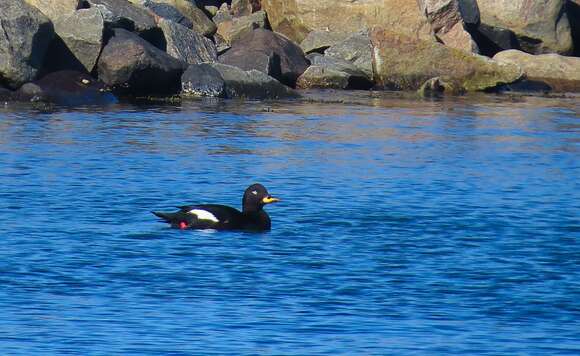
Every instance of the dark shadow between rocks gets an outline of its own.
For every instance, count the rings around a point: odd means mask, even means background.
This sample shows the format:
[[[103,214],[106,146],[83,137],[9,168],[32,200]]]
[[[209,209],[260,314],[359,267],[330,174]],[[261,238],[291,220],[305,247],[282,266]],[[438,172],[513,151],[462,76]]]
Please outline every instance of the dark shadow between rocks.
[[[39,73],[39,77],[42,77],[49,73],[64,70],[72,70],[80,72],[86,72],[85,68],[79,60],[77,59],[64,42],[58,35],[55,35],[49,46],[41,72]]]
[[[580,57],[580,5],[572,1],[567,1],[567,12],[572,34],[572,38],[574,45],[574,49],[573,56]]]
[[[476,25],[466,25],[466,29],[472,36],[472,37],[478,46],[481,54],[492,58],[496,53],[509,49],[521,49],[517,37],[511,30],[499,28],[483,24]]]
[[[547,94],[552,91],[552,87],[544,82],[540,81],[531,80],[523,78],[513,83],[508,84],[504,84],[492,89],[486,91],[484,92],[491,93],[509,93],[532,94]]]

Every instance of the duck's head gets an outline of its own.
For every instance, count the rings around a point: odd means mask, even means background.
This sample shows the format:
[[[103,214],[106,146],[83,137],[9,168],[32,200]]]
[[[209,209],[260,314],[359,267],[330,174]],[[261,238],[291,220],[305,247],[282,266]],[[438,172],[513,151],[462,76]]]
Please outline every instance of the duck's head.
[[[257,211],[261,210],[264,205],[280,201],[279,199],[271,196],[263,185],[259,184],[253,184],[247,188],[244,193],[242,205],[244,212]]]

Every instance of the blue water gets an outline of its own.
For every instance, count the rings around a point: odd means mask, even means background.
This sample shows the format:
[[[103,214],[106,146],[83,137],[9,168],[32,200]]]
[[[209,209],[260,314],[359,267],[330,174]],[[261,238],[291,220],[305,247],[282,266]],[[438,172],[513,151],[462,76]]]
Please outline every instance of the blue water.
[[[440,101],[423,101],[388,96],[348,103],[284,102],[197,102],[169,105],[44,110],[0,108],[0,343],[1,355],[189,355],[571,355],[580,353],[580,124],[578,100],[534,98],[459,98]],[[239,207],[243,190],[253,182],[261,182],[284,201],[267,207],[274,225],[271,232],[260,234],[173,230],[158,222],[149,210],[170,210],[186,203],[222,203]]]

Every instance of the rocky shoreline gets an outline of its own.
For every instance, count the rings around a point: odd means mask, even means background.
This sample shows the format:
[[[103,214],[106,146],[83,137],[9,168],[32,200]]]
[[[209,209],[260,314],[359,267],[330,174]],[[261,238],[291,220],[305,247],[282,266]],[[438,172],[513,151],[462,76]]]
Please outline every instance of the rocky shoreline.
[[[341,2],[321,0],[84,0],[0,0],[0,100],[44,102],[71,105],[112,103],[124,98],[147,96],[211,97],[260,99],[298,97],[302,89],[375,90],[417,91],[424,96],[476,92],[521,91],[541,93],[580,92],[580,0],[373,0]]]

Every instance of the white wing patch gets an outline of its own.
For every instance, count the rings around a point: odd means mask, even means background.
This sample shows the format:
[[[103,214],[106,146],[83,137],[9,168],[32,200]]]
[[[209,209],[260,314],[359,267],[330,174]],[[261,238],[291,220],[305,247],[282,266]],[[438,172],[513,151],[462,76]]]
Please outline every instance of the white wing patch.
[[[208,211],[200,209],[193,209],[189,211],[189,215],[190,214],[196,215],[198,219],[203,220],[207,220],[212,221],[217,223],[219,221],[215,215]]]

